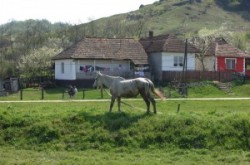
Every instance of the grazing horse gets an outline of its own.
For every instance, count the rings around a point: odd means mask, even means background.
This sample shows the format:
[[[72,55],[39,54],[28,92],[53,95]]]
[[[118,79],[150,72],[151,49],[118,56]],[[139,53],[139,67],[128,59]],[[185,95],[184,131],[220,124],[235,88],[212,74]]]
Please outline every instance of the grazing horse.
[[[153,96],[153,94],[161,98],[163,98],[162,94],[159,91],[154,88],[154,85],[150,79],[145,78],[125,79],[121,77],[110,76],[108,75],[102,74],[99,72],[97,72],[95,80],[93,87],[97,87],[98,88],[103,86],[103,85],[109,88],[112,96],[111,99],[110,107],[110,111],[111,113],[112,109],[115,99],[117,98],[118,104],[118,111],[120,111],[120,109],[121,97],[125,97],[129,98],[138,96],[138,94],[140,94],[145,102],[147,106],[147,111],[149,114],[150,110],[150,102],[152,103],[154,110],[155,115],[157,113],[156,108],[156,102]]]

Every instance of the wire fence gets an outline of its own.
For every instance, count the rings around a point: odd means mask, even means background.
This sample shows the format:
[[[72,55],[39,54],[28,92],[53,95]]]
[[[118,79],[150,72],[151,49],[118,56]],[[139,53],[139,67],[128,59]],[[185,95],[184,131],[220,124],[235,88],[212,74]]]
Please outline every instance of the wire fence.
[[[39,88],[29,88],[21,89],[17,92],[15,93],[7,94],[7,97],[0,97],[0,100],[65,100],[69,99],[67,100],[73,99],[71,100],[90,99],[106,99],[110,98],[109,94],[106,92],[100,90],[92,89],[78,89],[78,93],[77,91],[74,95],[70,95],[67,90],[66,88],[59,88],[45,89],[41,88],[37,87]]]

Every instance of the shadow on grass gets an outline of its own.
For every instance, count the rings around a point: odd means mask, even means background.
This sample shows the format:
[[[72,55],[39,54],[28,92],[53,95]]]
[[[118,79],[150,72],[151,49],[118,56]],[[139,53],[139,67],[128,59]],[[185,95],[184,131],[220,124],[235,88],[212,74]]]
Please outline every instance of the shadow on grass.
[[[90,123],[94,127],[102,127],[107,130],[111,132],[116,131],[123,128],[127,128],[131,126],[132,124],[137,122],[139,120],[147,116],[150,116],[151,114],[144,113],[139,115],[131,114],[123,112],[111,112],[113,113],[108,112],[104,114],[97,114],[97,115],[87,112],[81,112],[69,118],[69,121],[77,124],[86,122]]]

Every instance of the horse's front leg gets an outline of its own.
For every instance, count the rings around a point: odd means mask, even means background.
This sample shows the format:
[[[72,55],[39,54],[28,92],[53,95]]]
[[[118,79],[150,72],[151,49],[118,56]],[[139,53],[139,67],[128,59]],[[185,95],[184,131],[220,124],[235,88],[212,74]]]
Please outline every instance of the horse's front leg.
[[[120,109],[121,97],[117,97],[118,106],[118,110],[120,113]]]
[[[115,97],[113,96],[111,97],[110,110],[108,111],[112,112],[113,105],[115,100]]]

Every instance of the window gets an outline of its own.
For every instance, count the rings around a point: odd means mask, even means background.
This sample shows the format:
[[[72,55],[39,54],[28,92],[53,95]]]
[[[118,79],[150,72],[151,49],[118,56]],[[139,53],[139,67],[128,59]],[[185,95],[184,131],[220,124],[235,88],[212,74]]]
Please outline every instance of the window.
[[[184,60],[183,56],[174,56],[174,65],[175,67],[180,66],[182,67],[183,65],[183,58]]]
[[[64,62],[62,62],[61,65],[61,73],[64,73]]]
[[[236,64],[236,59],[232,58],[227,58],[226,61],[226,69],[231,70],[235,70]]]

